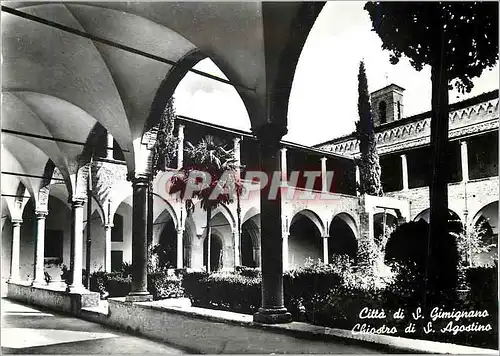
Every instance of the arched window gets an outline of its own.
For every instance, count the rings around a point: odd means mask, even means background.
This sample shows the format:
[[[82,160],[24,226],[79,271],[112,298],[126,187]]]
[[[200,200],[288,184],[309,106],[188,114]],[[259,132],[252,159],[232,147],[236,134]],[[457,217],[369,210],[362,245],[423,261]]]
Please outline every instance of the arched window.
[[[387,118],[387,114],[386,109],[387,109],[385,101],[381,101],[379,104],[379,116],[380,122],[381,124],[386,123]]]

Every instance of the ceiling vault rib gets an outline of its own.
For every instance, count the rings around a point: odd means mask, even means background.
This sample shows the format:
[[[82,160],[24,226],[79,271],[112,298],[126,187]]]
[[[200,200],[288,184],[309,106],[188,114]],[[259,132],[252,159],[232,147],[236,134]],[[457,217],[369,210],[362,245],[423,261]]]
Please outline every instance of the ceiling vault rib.
[[[18,131],[6,129],[2,129],[1,132],[5,133],[10,134],[29,137],[40,139],[48,140],[52,141],[65,143],[78,145],[83,146],[92,147],[92,146],[82,142],[80,142],[64,139],[51,137],[35,134]],[[122,149],[122,152],[129,152],[131,151],[127,150]],[[96,145],[93,146],[97,147]]]
[[[178,63],[174,61],[146,52],[97,36],[48,20],[24,12],[2,5],[1,10],[12,15],[17,16],[32,21],[58,29],[82,37],[98,42],[141,56],[167,64],[175,67]],[[248,91],[255,92],[255,89],[249,88],[243,85],[232,83],[231,81],[191,68],[188,71],[213,80],[226,84],[234,86],[234,87]]]
[[[43,179],[55,180],[60,181],[65,181],[65,180],[60,178],[56,178],[40,176],[36,175],[26,174],[15,172],[2,171],[1,174],[6,175],[18,176],[25,177]]]

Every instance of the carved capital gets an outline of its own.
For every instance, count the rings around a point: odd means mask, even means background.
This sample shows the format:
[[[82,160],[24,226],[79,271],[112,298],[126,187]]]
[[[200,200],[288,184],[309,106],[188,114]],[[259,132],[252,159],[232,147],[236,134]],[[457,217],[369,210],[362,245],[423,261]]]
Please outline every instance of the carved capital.
[[[41,219],[45,219],[48,214],[48,211],[42,210],[36,210],[35,213],[36,217],[38,220]]]
[[[257,128],[253,130],[258,139],[260,144],[264,146],[279,146],[281,139],[287,132],[287,128],[280,124],[269,122],[269,123],[262,125]]]
[[[132,172],[127,174],[127,180],[133,182],[131,183],[135,186],[148,186],[152,180],[152,178],[151,174],[147,173],[140,173]]]
[[[80,198],[76,198],[70,199],[70,203],[72,204],[72,208],[75,209],[75,208],[79,208],[83,207],[86,202],[86,199],[84,198],[78,197]]]
[[[12,222],[13,227],[20,227],[23,221],[22,219],[11,219],[11,224]]]

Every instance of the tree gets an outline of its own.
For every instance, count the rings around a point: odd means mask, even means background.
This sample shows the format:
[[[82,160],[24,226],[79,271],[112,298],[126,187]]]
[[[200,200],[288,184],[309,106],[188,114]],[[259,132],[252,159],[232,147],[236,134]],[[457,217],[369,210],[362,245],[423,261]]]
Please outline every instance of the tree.
[[[368,11],[374,30],[382,40],[382,48],[391,51],[391,63],[396,64],[403,54],[409,58],[411,64],[418,72],[426,65],[431,66],[432,96],[431,138],[432,156],[432,176],[430,188],[430,216],[428,269],[429,287],[442,290],[453,287],[456,283],[448,278],[449,272],[444,270],[457,267],[446,265],[439,256],[454,238],[449,235],[447,228],[448,209],[447,188],[447,178],[448,162],[446,158],[449,126],[449,105],[448,90],[454,85],[462,92],[469,92],[473,86],[472,78],[480,76],[484,69],[492,66],[498,61],[498,4],[494,2],[367,2],[364,8]]]
[[[176,152],[177,137],[173,134],[175,119],[176,117],[173,96],[168,101],[163,112],[159,123],[157,139],[153,149],[153,171],[155,175],[160,171],[164,171],[168,168],[174,157]]]
[[[195,146],[189,142],[186,142],[186,156],[185,165],[180,169],[178,173],[171,178],[171,183],[169,191],[170,194],[179,194],[181,199],[186,200],[186,206],[188,211],[192,211],[194,207],[192,199],[196,198],[200,200],[202,209],[206,211],[206,233],[208,254],[207,263],[207,272],[210,272],[211,227],[210,228],[211,212],[221,204],[226,205],[233,202],[235,193],[241,192],[239,180],[236,175],[237,169],[236,162],[233,151],[227,149],[213,136],[207,135]],[[197,171],[209,176],[210,183],[202,186],[197,190],[193,191],[191,197],[185,194],[189,192],[188,185],[195,183],[192,179]],[[205,182],[208,180],[206,176]]]
[[[360,184],[359,188],[360,194],[368,194],[378,196],[383,194],[381,183],[381,170],[379,162],[379,157],[377,151],[373,128],[373,122],[367,80],[364,63],[361,61],[359,66],[358,83],[358,105],[359,121],[356,122],[356,133],[359,143],[361,156],[358,164],[360,168]]]

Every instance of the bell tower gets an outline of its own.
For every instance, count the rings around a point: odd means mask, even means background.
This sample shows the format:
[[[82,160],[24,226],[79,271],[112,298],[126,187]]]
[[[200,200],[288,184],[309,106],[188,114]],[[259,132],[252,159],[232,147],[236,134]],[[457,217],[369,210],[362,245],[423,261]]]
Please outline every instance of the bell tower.
[[[391,84],[371,93],[371,103],[374,126],[378,126],[403,118],[403,93],[405,89],[395,84]]]

